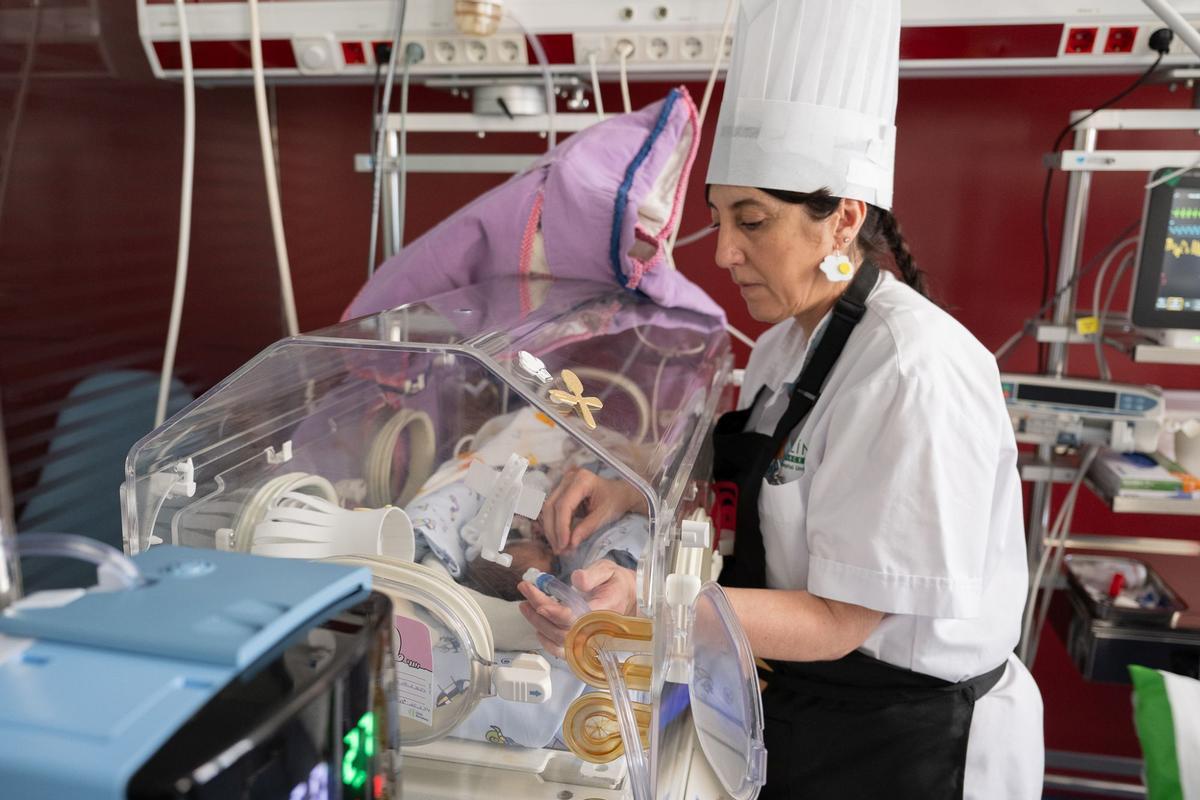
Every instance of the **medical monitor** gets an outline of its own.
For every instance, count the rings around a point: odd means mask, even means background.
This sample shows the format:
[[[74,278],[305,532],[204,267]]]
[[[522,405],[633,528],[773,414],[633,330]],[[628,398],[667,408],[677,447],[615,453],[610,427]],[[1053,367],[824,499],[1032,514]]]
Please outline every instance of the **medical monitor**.
[[[1131,317],[1136,326],[1144,328],[1173,329],[1200,329],[1200,170],[1190,170],[1152,187],[1147,194]],[[1154,172],[1151,182],[1178,170],[1165,168]]]

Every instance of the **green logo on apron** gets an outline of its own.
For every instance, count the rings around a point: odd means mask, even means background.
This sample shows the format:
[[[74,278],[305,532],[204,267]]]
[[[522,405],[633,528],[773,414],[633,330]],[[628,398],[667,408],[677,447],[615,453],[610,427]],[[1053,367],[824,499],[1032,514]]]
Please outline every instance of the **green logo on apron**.
[[[807,451],[807,444],[798,441],[785,455],[783,460],[786,468],[803,473],[806,461]]]

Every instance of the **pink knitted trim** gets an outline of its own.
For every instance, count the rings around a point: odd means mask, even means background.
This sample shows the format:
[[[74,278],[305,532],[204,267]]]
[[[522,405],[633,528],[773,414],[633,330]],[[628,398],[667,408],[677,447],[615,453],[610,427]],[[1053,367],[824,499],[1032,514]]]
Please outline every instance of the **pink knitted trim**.
[[[688,111],[688,123],[692,131],[691,141],[688,154],[681,173],[681,179],[677,185],[671,214],[659,235],[659,241],[665,238],[664,233],[673,230],[675,220],[682,212],[682,205],[689,178],[698,150],[698,146],[701,133],[699,129],[698,114],[696,107],[686,89],[681,87],[684,97],[687,101],[685,105]]]
[[[527,276],[531,273],[533,251],[535,239],[541,220],[544,201],[544,188],[538,188],[523,235],[519,257],[519,275]],[[520,299],[522,315],[527,315],[532,309],[532,300],[528,286],[522,282],[520,289]]]
[[[627,289],[636,290],[647,272],[661,260],[662,252],[661,240],[647,231],[639,225],[635,225],[634,235],[635,239],[647,242],[655,245],[655,254],[645,261],[629,255],[628,260],[630,264],[630,272],[627,276]]]
[[[627,288],[636,289],[645,275],[663,260],[663,244],[673,230],[675,221],[682,212],[682,206],[690,174],[697,154],[700,135],[697,110],[685,87],[680,87],[688,114],[687,124],[692,129],[692,135],[687,156],[682,169],[680,180],[677,184],[670,215],[660,230],[655,235],[635,225],[635,238],[655,245],[656,251],[652,257],[644,261],[629,256],[631,272],[627,277]]]
[[[544,189],[538,188],[525,228],[521,244],[519,260],[519,275],[529,275],[535,238],[541,219],[544,200]]]

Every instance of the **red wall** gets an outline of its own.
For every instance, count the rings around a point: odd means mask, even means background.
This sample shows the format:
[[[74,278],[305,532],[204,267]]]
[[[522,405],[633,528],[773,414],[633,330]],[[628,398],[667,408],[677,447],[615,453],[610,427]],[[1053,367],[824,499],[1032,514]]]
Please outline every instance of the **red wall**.
[[[82,374],[108,360],[155,369],[165,329],[174,256],[179,181],[180,101],[177,86],[137,80],[36,80],[18,142],[12,187],[0,234],[0,374],[6,415],[18,417],[38,401],[65,393],[67,383],[42,380],[52,369],[70,365]],[[1070,109],[1089,106],[1122,88],[1130,78],[910,79],[901,84],[895,209],[920,265],[930,273],[934,295],[990,348],[998,346],[1037,305],[1041,282],[1039,199],[1044,172],[1039,163]],[[179,368],[199,389],[210,385],[282,333],[272,251],[250,91],[242,87],[200,91],[198,164],[191,274]],[[332,323],[366,277],[370,178],[352,172],[353,155],[368,150],[371,91],[366,87],[282,87],[278,99],[284,214],[303,329]],[[1048,636],[1036,671],[1046,699],[1048,746],[1135,755],[1127,688],[1083,684],[1053,636]],[[413,175],[409,184],[408,238],[419,235],[501,177]],[[1141,177],[1102,175],[1096,183],[1085,252],[1090,255],[1140,213]],[[1196,537],[1196,525],[1182,518],[1117,517],[1088,496],[1081,502],[1075,528],[1084,532]],[[711,238],[677,252],[680,269],[717,296],[725,296],[725,275],[713,266]],[[1112,357],[1116,379],[1184,387],[1198,385],[1196,371],[1137,366],[1120,355]],[[684,234],[708,224],[702,188],[717,91],[687,202]],[[480,146],[475,137],[412,137],[413,152],[467,150]],[[1148,107],[1187,106],[1191,94],[1155,87],[1138,91],[1132,102]],[[413,109],[461,107],[462,101],[416,88]],[[1193,135],[1141,136],[1151,146],[1196,147]],[[537,138],[490,137],[483,146],[538,149]],[[634,84],[635,106],[660,98],[667,85]],[[9,438],[28,436],[50,424],[45,417],[10,426]],[[1033,347],[1024,345],[1005,367],[1016,371],[1033,369]],[[739,305],[728,309],[732,321],[753,336],[761,330]],[[1092,376],[1095,367],[1086,352],[1073,355],[1073,372]],[[1051,219],[1058,225],[1064,179],[1059,179]],[[607,86],[606,108],[619,108],[619,93]],[[1112,135],[1102,143],[1129,144],[1129,136]]]

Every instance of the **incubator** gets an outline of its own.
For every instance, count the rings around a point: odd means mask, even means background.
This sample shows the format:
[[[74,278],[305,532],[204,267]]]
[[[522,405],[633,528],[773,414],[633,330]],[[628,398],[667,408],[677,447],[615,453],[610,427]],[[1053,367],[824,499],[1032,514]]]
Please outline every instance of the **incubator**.
[[[753,798],[765,779],[761,704],[752,655],[715,577],[721,564],[707,512],[712,502],[706,446],[715,417],[729,405],[730,351],[722,320],[661,305],[609,283],[504,277],[278,342],[136,445],[128,457],[123,495],[125,549],[132,554],[166,543],[326,561],[371,569],[374,587],[393,602],[402,795],[412,797]],[[516,585],[527,573],[562,595],[574,572],[604,558],[637,573],[637,611],[629,616],[579,606],[562,660],[544,651],[520,610]],[[611,518],[575,549],[555,554],[547,543],[541,512],[564,476],[580,468],[630,488],[643,500],[635,510]]]

